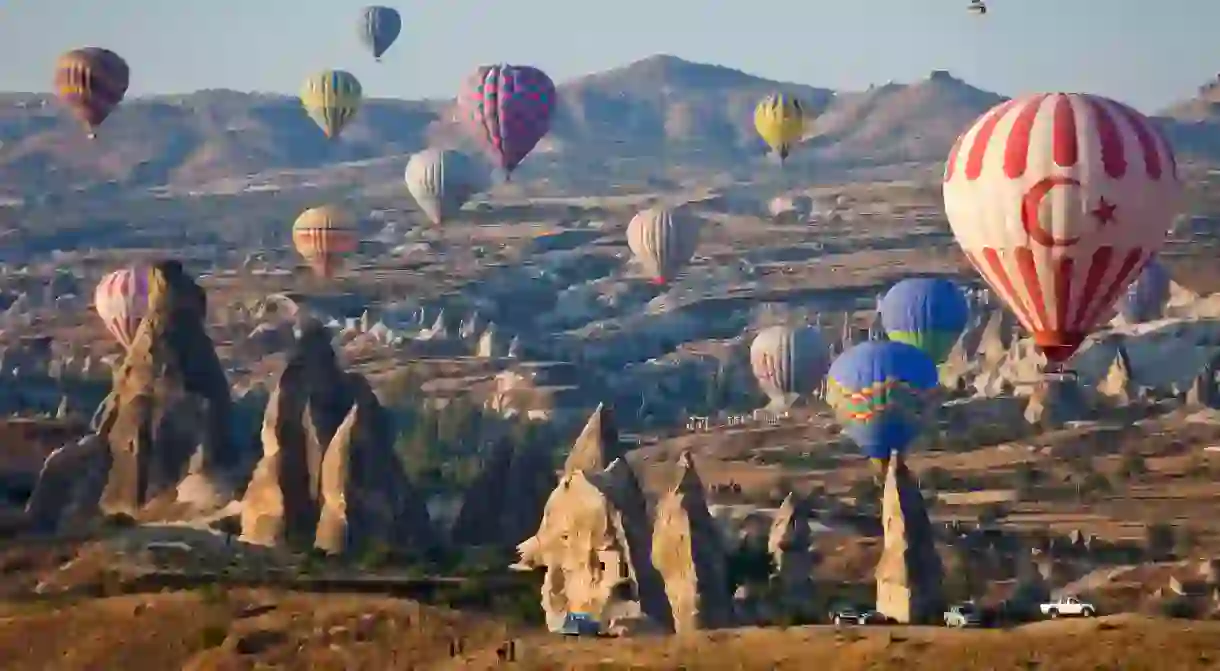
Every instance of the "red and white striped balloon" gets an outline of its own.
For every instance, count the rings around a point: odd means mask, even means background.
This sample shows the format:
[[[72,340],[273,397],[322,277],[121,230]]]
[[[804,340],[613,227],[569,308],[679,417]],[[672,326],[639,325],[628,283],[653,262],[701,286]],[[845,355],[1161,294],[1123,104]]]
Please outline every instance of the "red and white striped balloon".
[[[1181,204],[1183,191],[1171,145],[1147,117],[1120,103],[1090,94],[1038,94],[1005,102],[984,114],[960,136],[947,159],[943,188],[946,213],[956,239],[975,268],[1015,314],[1050,361],[1059,363],[1071,357],[1089,333],[1112,316],[1114,303],[1164,243],[1167,230]]]
[[[135,334],[148,310],[149,288],[149,269],[142,267],[133,267],[117,270],[103,277],[95,291],[95,308],[108,330],[125,349],[130,348]]]

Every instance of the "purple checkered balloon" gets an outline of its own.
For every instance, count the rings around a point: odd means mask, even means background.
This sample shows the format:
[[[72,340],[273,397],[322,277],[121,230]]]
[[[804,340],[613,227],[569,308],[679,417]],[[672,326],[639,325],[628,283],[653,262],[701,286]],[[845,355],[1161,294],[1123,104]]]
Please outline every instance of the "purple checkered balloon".
[[[464,113],[472,133],[507,175],[528,155],[549,130],[557,95],[554,83],[545,73],[534,67],[502,64],[481,67],[465,80],[458,102],[459,109]]]

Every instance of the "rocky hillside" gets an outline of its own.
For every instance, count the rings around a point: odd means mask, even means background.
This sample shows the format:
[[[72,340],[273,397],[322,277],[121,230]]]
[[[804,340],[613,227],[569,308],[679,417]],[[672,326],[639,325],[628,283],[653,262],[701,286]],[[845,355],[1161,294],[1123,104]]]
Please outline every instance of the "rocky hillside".
[[[764,149],[752,129],[752,108],[759,97],[778,89],[803,98],[822,118],[793,162],[825,169],[942,161],[963,126],[1004,97],[972,86],[941,70],[914,84],[891,83],[861,92],[840,92],[759,78],[727,67],[690,62],[660,54],[617,69],[578,78],[560,85],[561,105],[553,132],[523,167],[524,177],[587,176],[638,178],[678,166],[704,173],[755,169]],[[360,170],[380,158],[395,158],[429,144],[452,145],[464,142],[449,101],[370,100],[339,142],[328,144],[292,97],[210,89],[187,94],[130,100],[105,124],[100,141],[91,144],[55,101],[43,94],[0,94],[0,195],[18,197],[38,193],[170,185],[192,187],[251,175],[343,165]],[[1169,109],[1165,121],[1183,153],[1220,157],[1220,135],[1209,131],[1218,93],[1205,91],[1202,97]],[[402,169],[397,160],[383,162],[378,178],[399,179]]]

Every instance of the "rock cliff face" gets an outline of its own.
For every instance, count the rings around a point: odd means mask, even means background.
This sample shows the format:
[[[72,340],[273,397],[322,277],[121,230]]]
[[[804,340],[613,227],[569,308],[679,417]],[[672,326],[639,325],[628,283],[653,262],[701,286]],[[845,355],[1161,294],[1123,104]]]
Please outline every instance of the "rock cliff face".
[[[675,632],[680,633],[725,627],[731,624],[734,609],[728,582],[726,548],[719,529],[708,510],[704,489],[689,452],[684,452],[679,459],[680,476],[676,485],[656,506],[651,558],[663,577],[673,615]]]
[[[549,498],[537,533],[519,545],[520,560],[515,569],[547,569],[541,591],[542,605],[548,625],[553,630],[559,628],[568,612],[587,613],[605,625],[621,617],[642,616],[664,630],[672,628],[672,618],[663,582],[650,557],[650,531],[643,496],[633,472],[624,460],[618,459],[603,471],[578,470],[563,477]]]
[[[481,472],[463,495],[461,507],[451,533],[452,541],[459,545],[514,547],[530,536],[542,519],[548,496],[558,483],[548,454],[532,446],[516,446],[505,440],[495,445]]]
[[[296,347],[268,401],[261,434],[263,453],[244,496],[241,521],[243,539],[254,544],[318,548],[330,552],[352,551],[375,543],[398,549],[430,545],[434,539],[425,506],[416,496],[392,449],[392,437],[384,410],[363,377],[341,371],[326,328],[314,320],[303,325]]]
[[[135,515],[149,500],[175,488],[186,474],[192,458],[198,451],[202,472],[217,477],[239,465],[240,455],[229,434],[230,397],[228,385],[213,344],[204,329],[207,307],[204,291],[185,274],[179,261],[165,261],[152,267],[149,280],[149,310],[122,364],[115,370],[113,388],[97,418],[97,433],[109,447],[111,462],[101,501],[102,511]]]
[[[604,404],[599,404],[592,414],[576,440],[564,465],[563,472],[569,474],[579,470],[594,472],[606,469],[614,460],[625,456],[625,447],[620,441],[612,411]]]
[[[915,479],[906,467],[900,455],[894,453],[887,462],[882,497],[882,522],[884,533],[883,551],[876,570],[877,611],[899,623],[933,623],[942,615],[944,606],[942,590],[944,570],[936,550],[933,530],[922,495]]]
[[[812,541],[810,528],[811,510],[806,500],[789,492],[776,514],[768,538],[768,550],[776,566],[772,578],[781,604],[786,612],[808,614],[813,595],[812,571],[813,567]]]

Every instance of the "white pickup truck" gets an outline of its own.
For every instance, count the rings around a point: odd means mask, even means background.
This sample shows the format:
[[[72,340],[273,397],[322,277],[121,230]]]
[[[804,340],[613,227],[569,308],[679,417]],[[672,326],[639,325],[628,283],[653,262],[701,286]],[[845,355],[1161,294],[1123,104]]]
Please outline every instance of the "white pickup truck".
[[[1063,596],[1051,602],[1040,604],[1041,613],[1052,618],[1065,617],[1083,617],[1088,618],[1096,615],[1097,609],[1093,604],[1082,601],[1074,596]]]

